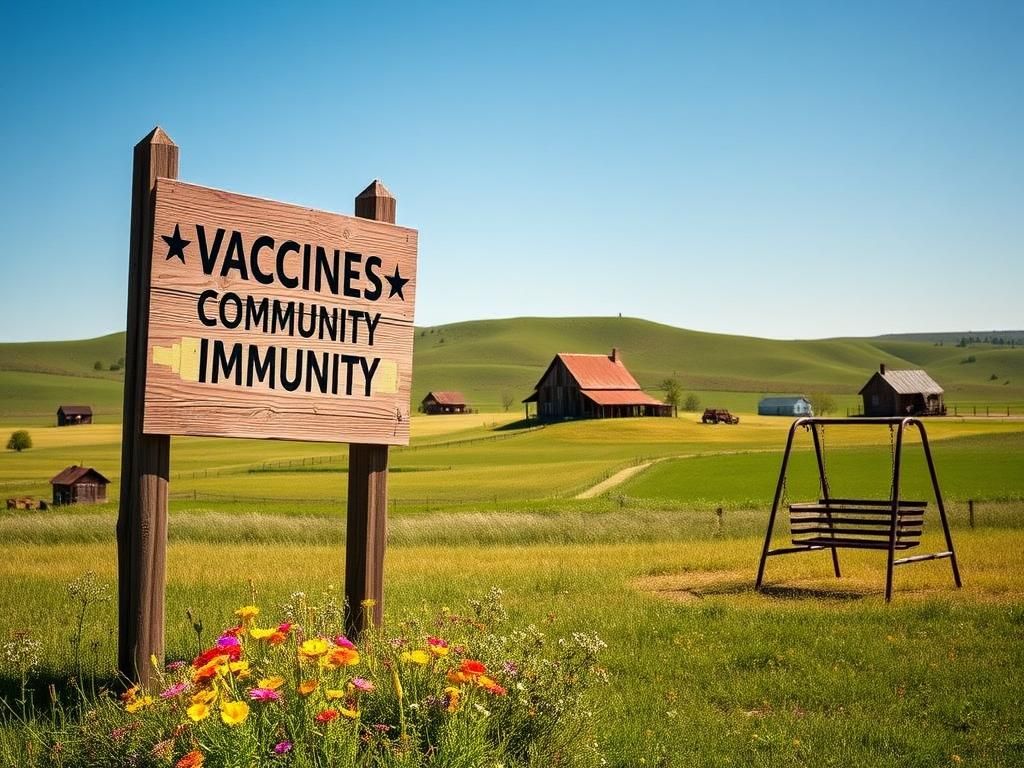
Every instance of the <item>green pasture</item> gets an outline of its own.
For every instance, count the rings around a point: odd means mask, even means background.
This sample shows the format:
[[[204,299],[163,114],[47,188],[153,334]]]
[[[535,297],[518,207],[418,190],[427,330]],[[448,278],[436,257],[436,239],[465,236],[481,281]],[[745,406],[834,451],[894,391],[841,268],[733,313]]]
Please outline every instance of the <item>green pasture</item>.
[[[738,425],[704,425],[691,413],[675,419],[632,419],[568,422],[542,427],[512,421],[510,414],[478,414],[455,417],[415,417],[410,447],[391,450],[389,492],[396,509],[474,503],[493,508],[527,501],[555,506],[628,466],[657,462],[630,481],[610,491],[609,496],[739,507],[770,503],[789,419],[749,416]],[[344,502],[347,449],[344,445],[174,437],[171,452],[171,490],[175,505],[189,507],[201,502],[293,504],[293,514],[322,501]],[[928,422],[942,488],[949,499],[1024,499],[1024,422],[1009,420],[947,420]],[[113,481],[108,495],[116,500],[120,453],[120,425],[31,428],[36,447],[26,452],[0,452],[0,496],[49,496],[49,479],[67,465],[79,463],[95,467]],[[829,429],[825,447],[834,491],[864,489],[852,495],[885,493],[889,486],[890,450],[888,430],[876,428]],[[793,462],[792,495],[815,492],[808,438],[803,437]],[[905,491],[923,490],[925,475],[915,431],[910,431],[906,448]]]

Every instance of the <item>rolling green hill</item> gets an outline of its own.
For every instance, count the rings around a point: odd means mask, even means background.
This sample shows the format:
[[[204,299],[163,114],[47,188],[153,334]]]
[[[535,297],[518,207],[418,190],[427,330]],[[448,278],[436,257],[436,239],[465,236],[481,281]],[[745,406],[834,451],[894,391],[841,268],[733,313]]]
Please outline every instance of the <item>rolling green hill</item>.
[[[686,391],[724,393],[714,397],[725,406],[750,410],[760,393],[829,392],[848,403],[881,361],[892,368],[925,368],[946,390],[948,403],[1024,404],[1024,348],[977,343],[965,348],[935,341],[939,336],[959,339],[963,334],[946,334],[795,341],[774,340],[691,331],[637,319],[635,318],[521,318],[464,322],[416,329],[413,402],[432,389],[461,390],[478,410],[498,410],[505,392],[517,403],[529,393],[553,355],[559,352],[606,353],[617,346],[631,371],[645,389],[654,390],[667,376],[677,376]],[[89,402],[102,420],[116,420],[120,406],[121,374],[107,369],[123,355],[124,333],[79,341],[0,344],[0,420],[41,422],[50,418],[60,402]],[[1005,338],[1018,338],[1020,331],[998,332]],[[94,369],[98,360],[104,370]]]

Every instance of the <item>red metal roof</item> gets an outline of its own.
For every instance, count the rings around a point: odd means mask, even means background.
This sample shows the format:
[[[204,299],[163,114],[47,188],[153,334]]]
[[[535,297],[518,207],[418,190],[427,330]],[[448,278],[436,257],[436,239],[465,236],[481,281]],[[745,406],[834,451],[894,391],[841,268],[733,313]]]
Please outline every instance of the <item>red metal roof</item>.
[[[592,390],[583,389],[580,393],[599,406],[616,405],[652,405],[669,407],[662,402],[639,390]]]
[[[93,468],[74,465],[63,470],[50,480],[51,485],[72,485],[84,478],[88,474],[92,473],[101,481],[105,483],[111,482],[106,477]]]
[[[561,353],[557,355],[583,390],[640,390],[640,386],[620,361],[614,361],[607,355]]]
[[[438,404],[445,405],[466,405],[466,400],[462,392],[452,391],[430,391],[424,399],[424,401],[432,397]]]

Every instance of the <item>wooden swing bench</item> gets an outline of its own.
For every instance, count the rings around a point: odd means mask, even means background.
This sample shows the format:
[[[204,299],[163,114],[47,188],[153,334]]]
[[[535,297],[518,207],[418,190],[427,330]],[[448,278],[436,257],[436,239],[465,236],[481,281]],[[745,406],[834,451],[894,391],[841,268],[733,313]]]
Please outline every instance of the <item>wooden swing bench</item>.
[[[955,584],[959,589],[961,581],[948,523],[924,425],[917,418],[861,418],[833,419],[810,417],[795,420],[790,428],[757,576],[756,588],[761,589],[767,557],[811,551],[830,550],[836,578],[841,576],[837,550],[848,549],[885,551],[887,555],[886,601],[891,601],[894,566],[908,563],[939,559],[950,559]],[[884,425],[896,430],[893,451],[891,497],[887,499],[831,498],[825,466],[823,432],[825,425],[866,425]],[[899,490],[903,433],[908,426],[915,426],[920,434],[947,546],[945,551],[895,558],[896,553],[913,549],[920,544],[928,502],[900,499]],[[785,489],[787,469],[796,430],[801,427],[811,431],[817,462],[822,497],[815,502],[788,504],[791,539],[791,546],[771,549],[773,529]]]

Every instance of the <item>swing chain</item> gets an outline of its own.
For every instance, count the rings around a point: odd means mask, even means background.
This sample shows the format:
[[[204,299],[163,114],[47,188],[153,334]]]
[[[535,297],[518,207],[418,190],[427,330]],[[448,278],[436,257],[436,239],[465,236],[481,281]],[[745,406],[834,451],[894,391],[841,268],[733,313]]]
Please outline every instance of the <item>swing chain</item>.
[[[896,480],[895,471],[896,456],[895,441],[895,430],[893,425],[889,423],[889,443],[891,460],[890,473],[890,480],[889,499],[892,499],[895,492],[895,484]]]
[[[825,425],[822,424],[820,430],[820,449],[822,465],[822,491],[826,499],[831,499],[831,492],[828,477],[827,457],[825,437]]]

